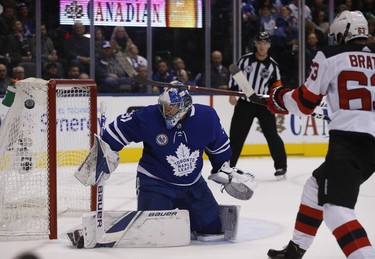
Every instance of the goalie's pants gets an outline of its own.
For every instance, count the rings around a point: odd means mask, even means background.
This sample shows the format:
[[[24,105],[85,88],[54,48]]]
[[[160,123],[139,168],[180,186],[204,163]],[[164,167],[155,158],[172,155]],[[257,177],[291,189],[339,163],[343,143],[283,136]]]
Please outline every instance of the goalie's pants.
[[[220,211],[219,206],[207,184],[202,176],[197,182],[190,186],[179,186],[173,185],[139,174],[137,178],[138,210],[158,210],[185,209],[189,211],[190,219],[190,225],[191,231],[194,231],[200,234],[214,234],[221,233],[221,228]]]

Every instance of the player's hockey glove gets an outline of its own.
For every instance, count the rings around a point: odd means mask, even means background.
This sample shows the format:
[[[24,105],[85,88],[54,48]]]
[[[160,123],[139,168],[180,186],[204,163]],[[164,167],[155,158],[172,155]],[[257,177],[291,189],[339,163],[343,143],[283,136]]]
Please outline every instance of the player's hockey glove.
[[[275,114],[288,114],[288,110],[285,107],[283,99],[284,94],[292,90],[288,88],[282,86],[280,87],[275,87],[271,89],[270,96],[268,100],[268,103],[267,107],[269,111]]]
[[[83,184],[87,186],[97,184],[101,180],[107,180],[112,172],[116,169],[119,163],[119,159],[118,152],[112,151],[109,145],[96,135],[95,134],[94,144],[86,158],[82,164],[74,174],[75,177]]]
[[[237,199],[244,200],[249,200],[253,195],[254,191],[258,184],[254,176],[250,173],[246,173],[239,169],[234,167],[229,167],[229,163],[225,162],[219,170],[218,172],[211,174],[207,179],[212,180],[219,184],[222,184],[222,188],[221,191],[225,190],[228,194]]]

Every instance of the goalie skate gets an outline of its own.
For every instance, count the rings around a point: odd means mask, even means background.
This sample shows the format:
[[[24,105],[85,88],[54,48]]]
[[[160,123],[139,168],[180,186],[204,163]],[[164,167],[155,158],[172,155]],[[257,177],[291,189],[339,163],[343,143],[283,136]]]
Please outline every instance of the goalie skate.
[[[82,229],[77,229],[72,232],[68,232],[67,235],[70,241],[74,247],[79,248],[83,248],[84,246],[84,240],[83,233]]]

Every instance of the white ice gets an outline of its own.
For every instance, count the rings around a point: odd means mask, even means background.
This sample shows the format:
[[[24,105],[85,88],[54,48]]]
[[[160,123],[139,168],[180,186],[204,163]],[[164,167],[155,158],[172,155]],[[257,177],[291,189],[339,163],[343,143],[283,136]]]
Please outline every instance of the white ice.
[[[269,157],[252,157],[248,158],[241,158],[237,165],[241,169],[252,172],[260,183],[253,197],[248,201],[238,201],[219,190],[219,185],[209,182],[212,191],[220,204],[236,204],[241,206],[240,222],[237,242],[211,242],[203,243],[195,241],[188,246],[168,248],[128,248],[74,249],[68,242],[65,233],[80,226],[81,218],[62,218],[59,222],[59,240],[19,241],[0,241],[0,259],[12,259],[17,255],[24,252],[33,252],[41,259],[79,259],[83,258],[98,259],[120,258],[125,259],[185,259],[189,258],[222,259],[267,259],[266,254],[269,248],[281,249],[290,240],[299,203],[303,184],[317,166],[323,161],[322,157],[314,158],[289,157],[287,179],[283,181],[276,181],[274,177],[273,160]],[[106,183],[105,192],[105,210],[134,210],[136,206],[135,185],[136,163],[122,164]],[[371,242],[375,245],[375,179],[373,176],[362,186],[356,208],[357,216],[361,224],[365,227]],[[312,246],[307,252],[304,259],[334,259],[345,258],[331,233],[323,223]],[[206,179],[209,174],[210,167],[206,161],[203,174]]]

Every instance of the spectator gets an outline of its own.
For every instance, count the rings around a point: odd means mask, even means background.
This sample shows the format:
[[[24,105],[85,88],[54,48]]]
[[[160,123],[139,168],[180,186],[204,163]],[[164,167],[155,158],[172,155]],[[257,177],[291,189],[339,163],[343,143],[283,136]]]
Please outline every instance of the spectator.
[[[12,27],[13,33],[7,36],[5,43],[5,52],[9,54],[10,62],[8,66],[8,68],[12,69],[13,67],[19,65],[22,61],[22,63],[29,62],[29,64],[32,60],[32,57],[28,39],[24,36],[22,22],[18,20],[16,20]]]
[[[5,94],[8,86],[11,82],[11,78],[7,75],[7,69],[6,65],[0,63],[0,94]]]
[[[12,27],[14,23],[16,20],[16,9],[14,4],[12,3],[6,3],[3,8],[3,12],[0,16],[0,37],[2,36],[6,36],[12,33]]]
[[[274,45],[271,52],[274,55],[280,66],[281,72],[281,77],[284,84],[292,88],[297,87],[298,85],[298,73],[294,72],[298,70],[298,57],[296,53],[298,49],[298,25],[296,17],[291,15],[291,10],[288,6],[284,6],[279,9],[281,14],[277,21],[277,25],[279,29],[275,31],[275,35],[273,37],[273,43]]]
[[[220,51],[216,50],[211,53],[211,87],[214,88],[224,89],[228,89],[228,86],[230,74],[228,68],[226,67],[222,64],[223,60],[223,56]],[[206,79],[204,73],[200,73],[195,77],[195,81],[194,81],[196,85],[205,86],[205,83]]]
[[[184,60],[180,57],[174,57],[172,60],[172,69],[173,73],[177,73],[180,69],[186,69],[186,66]]]
[[[84,36],[85,30],[85,26],[80,22],[76,22],[73,26],[73,34],[66,41],[65,48],[65,52],[67,60],[72,64],[79,66],[81,72],[89,73],[90,63],[90,42],[88,38]]]
[[[329,25],[328,20],[324,11],[320,10],[317,11],[312,13],[313,19],[314,24],[315,24],[317,29],[321,30],[324,34],[324,35],[328,35],[329,31]]]
[[[138,47],[134,44],[133,43],[129,45],[128,57],[127,58],[130,64],[132,64],[132,65],[134,69],[138,69],[138,67],[143,66],[147,67],[147,59],[142,56],[139,55],[139,51]]]
[[[21,2],[16,6],[17,10],[17,11],[16,15],[17,19],[21,21],[23,26],[24,37],[29,38],[33,37],[35,34],[35,19],[32,17],[30,17],[29,9],[27,5],[25,3]]]
[[[102,46],[100,54],[100,58],[96,64],[96,79],[98,83],[99,87],[99,91],[103,93],[116,93],[124,91],[131,92],[133,91],[132,86],[132,82],[120,65],[116,59],[109,41],[105,41]]]
[[[347,9],[345,10],[353,11],[354,10],[353,1],[351,0],[345,0],[344,3]]]
[[[311,8],[312,20],[314,20],[314,15],[320,14],[318,13],[321,11],[325,12],[324,13],[324,16],[327,17],[328,15],[328,10],[329,10],[328,6],[325,2],[324,0],[314,0],[312,4],[310,6]]]
[[[146,93],[147,91],[147,86],[145,86],[136,82],[132,82],[134,92],[142,93]],[[140,76],[147,78],[148,74],[148,70],[146,66],[140,66],[136,69]],[[158,87],[155,87],[155,91],[157,92],[159,92]],[[157,88],[157,91],[156,90]]]
[[[273,53],[277,61],[281,64],[283,61],[285,55],[285,51],[287,48],[287,51],[292,50],[292,47],[289,48],[288,46],[298,44],[296,36],[298,36],[298,27],[297,18],[291,15],[291,10],[288,5],[284,5],[280,7],[279,15],[276,19],[276,28],[273,37],[272,36]],[[290,35],[293,38],[289,38]],[[292,41],[290,43],[286,41]]]
[[[47,63],[44,69],[42,77],[45,80],[47,80],[61,78],[61,75],[59,75],[58,70],[58,65],[54,62],[49,62],[51,63]]]
[[[312,63],[312,61],[315,56],[320,49],[318,46],[318,41],[317,37],[315,33],[309,33],[307,37],[306,46],[305,58],[306,70],[306,75],[310,74],[309,73],[309,70]]]
[[[211,53],[211,87],[216,88],[224,89],[228,89],[228,85],[230,76],[230,73],[227,67],[223,66],[222,62],[223,60],[222,54],[220,51],[216,50]]]
[[[12,78],[17,80],[21,80],[25,79],[25,69],[21,66],[17,66],[12,69]]]
[[[113,51],[116,52],[120,51],[126,54],[129,50],[129,46],[133,43],[131,39],[126,32],[125,28],[122,26],[117,26],[119,27],[115,27],[112,33],[110,41]]]
[[[86,73],[82,72],[81,74],[80,72],[78,79],[90,79],[90,76]]]
[[[174,80],[176,75],[173,73],[169,71],[169,67],[166,61],[163,60],[159,60],[157,64],[157,70],[152,76],[153,81],[166,82],[168,83]]]
[[[80,69],[78,65],[73,64],[69,66],[67,73],[67,79],[79,79],[80,74],[80,72],[81,74]]]
[[[314,22],[306,20],[305,22],[305,26],[306,36],[312,33],[316,34],[318,41],[317,45],[318,43],[319,48],[321,48],[328,45],[328,35],[323,33],[321,30],[317,29],[315,24],[314,23]]]
[[[271,36],[275,33],[274,32],[276,26],[276,22],[271,12],[271,7],[266,5],[260,9],[260,18],[261,30],[264,31],[268,32]]]
[[[251,0],[250,0],[243,1],[242,6],[242,44],[243,48],[242,49],[242,53],[246,53],[251,51],[253,49],[254,43],[253,45],[255,34],[256,36],[259,31],[260,26],[259,23],[259,18]]]
[[[344,11],[348,10],[348,7],[344,4],[340,4],[337,8],[336,16],[343,12]]]
[[[49,63],[53,62],[54,63],[58,66],[58,72],[60,75],[64,74],[64,71],[66,71],[68,65],[66,60],[62,58],[60,58],[54,46],[54,44],[52,40],[47,34],[47,32],[45,24],[41,24],[40,30],[41,36],[41,54],[42,68],[46,68],[44,67]],[[35,57],[36,53],[36,40],[34,36],[31,40],[30,46],[33,57]]]
[[[180,69],[176,75],[177,79],[183,83],[185,85],[193,85],[191,86],[195,85],[195,83],[189,80],[189,76],[187,71],[184,69]]]
[[[292,12],[291,15],[297,18],[297,20],[299,16],[298,13],[298,9],[300,2],[299,0],[291,0],[289,4],[289,8],[290,8]],[[304,8],[304,16],[305,20],[310,20],[311,22],[312,18],[311,13],[311,9],[305,4]]]
[[[216,50],[211,53],[211,85],[208,87],[223,89],[228,89],[228,86],[230,74],[228,68],[222,65],[222,59],[223,61],[222,53]],[[205,86],[205,77],[204,73],[200,73],[196,76],[195,81],[195,85]]]
[[[105,40],[105,37],[104,37],[102,28],[95,28],[95,54],[96,58],[100,56],[101,49],[103,44]]]

